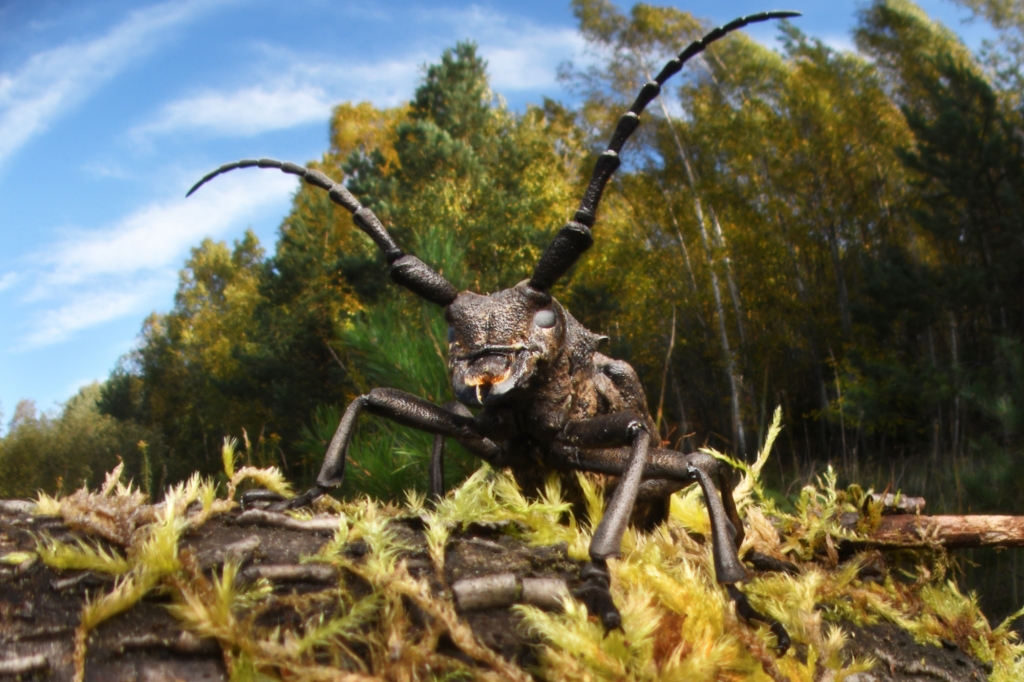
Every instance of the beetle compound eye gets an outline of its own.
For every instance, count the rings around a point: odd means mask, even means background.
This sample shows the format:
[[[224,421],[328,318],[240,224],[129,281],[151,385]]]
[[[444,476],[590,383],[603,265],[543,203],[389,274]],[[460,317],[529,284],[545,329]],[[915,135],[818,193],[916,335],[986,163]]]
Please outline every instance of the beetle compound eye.
[[[556,318],[555,313],[551,310],[546,309],[540,311],[535,315],[534,322],[537,326],[544,328],[550,328],[555,326],[556,322]]]
[[[453,343],[455,339],[455,333],[453,327],[449,326],[447,333],[447,340],[449,344]]]

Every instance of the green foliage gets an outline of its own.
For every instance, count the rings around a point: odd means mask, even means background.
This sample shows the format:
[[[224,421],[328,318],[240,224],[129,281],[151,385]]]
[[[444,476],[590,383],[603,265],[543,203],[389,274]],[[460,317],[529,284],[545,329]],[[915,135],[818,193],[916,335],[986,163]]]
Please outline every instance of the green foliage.
[[[163,461],[166,451],[158,434],[138,423],[119,420],[100,412],[101,388],[97,383],[83,388],[63,406],[59,416],[38,415],[30,400],[19,404],[7,432],[0,440],[0,498],[33,497],[38,490],[53,491],[101,483],[102,472],[113,469],[119,460],[124,461],[130,476],[142,479],[144,467],[143,451],[139,446],[141,441],[152,442],[148,455],[155,461]]]
[[[567,190],[554,174],[561,166],[544,114],[532,111],[520,118],[491,105],[483,64],[472,45],[464,44],[444,54],[440,64],[431,67],[407,112],[394,118],[382,111],[379,117],[393,122],[393,137],[354,144],[338,142],[329,162],[348,152],[342,167],[324,168],[336,176],[347,174],[353,192],[379,213],[402,243],[457,284],[486,289],[515,283],[537,255],[545,232],[556,220],[551,211]],[[444,351],[446,326],[438,311],[385,284],[378,273],[369,278],[379,286],[366,286],[368,265],[385,271],[370,241],[339,220],[322,194],[302,190],[268,271],[274,274],[265,286],[269,305],[262,309],[268,321],[282,320],[292,358],[305,358],[306,368],[297,368],[288,359],[288,385],[281,388],[294,406],[307,406],[296,437],[282,440],[302,455],[302,471],[312,478],[343,402],[378,385],[400,388],[442,404],[451,399]],[[366,492],[383,499],[398,499],[406,488],[423,488],[431,439],[419,432],[365,420],[353,444],[348,493]],[[354,293],[342,301],[331,287],[295,269],[301,261],[303,268],[319,268],[344,275]],[[314,244],[329,238],[351,251],[333,265],[309,258]],[[324,364],[333,383],[332,391],[310,389],[300,396],[303,378]],[[451,448],[449,477],[454,481],[464,477],[468,461],[458,448]],[[307,310],[319,320],[316,330],[295,321],[294,314]],[[319,360],[293,349],[313,341],[319,344]],[[341,108],[334,129],[344,128],[341,117],[363,112]],[[265,363],[275,371],[286,369],[268,358]],[[352,264],[358,254],[367,265]],[[327,303],[302,300],[308,295]]]
[[[143,505],[143,498],[119,482],[120,468],[108,476],[103,489],[45,501],[46,509],[85,532],[104,533],[106,523],[135,529],[124,543],[123,555],[88,544],[65,545],[42,539],[38,556],[58,570],[89,568],[122,574],[111,591],[86,602],[76,636],[75,663],[79,680],[85,676],[88,632],[105,620],[128,609],[152,590],[161,590],[171,601],[170,612],[191,633],[219,641],[231,679],[335,679],[339,673],[356,679],[409,678],[441,673],[457,678],[528,680],[527,674],[480,643],[456,613],[449,593],[425,576],[410,576],[405,560],[423,550],[406,542],[391,521],[419,514],[426,521],[426,543],[441,581],[448,530],[475,522],[506,522],[506,532],[524,534],[534,544],[566,542],[575,558],[585,561],[591,526],[577,522],[552,478],[541,500],[526,500],[510,475],[484,467],[443,499],[433,512],[424,512],[422,497],[413,496],[409,507],[382,505],[367,498],[333,505],[339,526],[334,538],[307,560],[340,568],[338,585],[322,591],[288,595],[277,593],[264,579],[245,586],[237,580],[238,566],[230,561],[211,577],[189,553],[177,553],[181,534],[232,508],[235,485],[247,474],[263,482],[280,476],[278,471],[236,469],[234,446],[229,440],[222,449],[224,472],[231,479],[226,500],[216,498],[214,484],[193,476],[188,484],[169,489],[160,505]],[[993,667],[993,682],[1010,682],[1021,675],[1024,649],[1006,623],[992,629],[973,598],[945,579],[946,559],[927,550],[904,564],[906,580],[890,570],[883,582],[860,580],[861,570],[873,559],[870,551],[839,563],[835,546],[861,532],[841,529],[839,514],[864,507],[862,490],[839,490],[831,473],[802,492],[794,514],[780,512],[762,494],[761,474],[780,425],[777,411],[768,440],[738,489],[748,528],[742,552],[752,549],[796,563],[799,573],[759,573],[742,587],[757,608],[782,621],[797,646],[778,659],[770,650],[775,636],[737,618],[724,589],[716,583],[707,527],[690,525],[675,514],[650,534],[627,530],[620,559],[610,562],[613,595],[623,614],[623,632],[607,633],[579,602],[567,597],[559,614],[527,606],[514,607],[540,640],[539,659],[531,672],[540,679],[713,680],[725,675],[735,679],[812,681],[826,670],[838,679],[878,665],[873,660],[849,660],[842,654],[848,626],[887,621],[929,644],[952,641]],[[260,623],[284,603],[297,618],[271,626]],[[601,489],[591,482],[590,524],[598,521]],[[674,495],[673,510],[699,498],[692,489]],[[437,649],[442,636],[460,652],[455,656]],[[366,544],[356,560],[348,549],[357,540]],[[201,511],[186,511],[198,500]]]
[[[378,305],[370,307],[344,336],[348,362],[363,369],[357,385],[359,392],[367,392],[378,385],[399,388],[441,404],[451,400],[445,353],[441,350],[446,344],[446,324],[435,307],[403,296],[378,300]],[[431,435],[378,420],[364,419],[360,424],[351,449],[351,490],[369,494],[380,499],[397,500],[408,490],[424,490],[428,461],[433,439]],[[472,461],[460,448],[449,442],[446,455],[446,475],[450,483],[464,478]],[[323,431],[332,435],[339,418],[334,415],[330,428]],[[324,449],[313,460],[319,462]]]
[[[151,315],[143,325],[141,345],[114,374],[104,389],[103,409],[120,419],[140,423],[159,431],[171,455],[165,461],[167,481],[183,480],[196,468],[208,474],[217,471],[216,448],[224,432],[238,433],[247,428],[261,435],[261,446],[267,411],[246,367],[240,359],[241,353],[258,345],[253,326],[254,311],[259,298],[257,287],[263,267],[263,252],[255,236],[249,231],[231,248],[208,239],[195,249],[180,275],[174,310],[165,316]]]
[[[929,458],[946,462],[943,473],[986,465],[967,461],[967,453],[987,451],[992,462],[1019,460],[1022,442],[998,415],[1015,413],[1015,376],[1004,358],[1001,339],[1020,339],[1024,332],[1020,195],[1019,117],[1005,80],[994,80],[954,35],[908,1],[876,1],[863,10],[855,39],[863,55],[837,51],[783,23],[781,55],[737,35],[710,47],[701,71],[661,95],[676,100],[681,117],[653,102],[616,182],[609,187],[595,233],[600,247],[589,253],[563,297],[586,325],[610,333],[614,353],[634,363],[652,396],[663,395],[670,443],[693,431],[712,445],[740,446],[738,424],[763,434],[771,395],[784,404],[790,421],[788,469],[774,485],[789,486],[794,475],[808,476],[830,462],[841,463],[840,477],[886,485],[894,453],[914,472]],[[627,16],[602,0],[578,0],[572,3],[584,34],[607,62],[565,76],[589,98],[580,118],[602,140],[644,80],[658,67],[672,43],[683,44],[703,27],[681,11],[636,5]],[[918,489],[941,506],[964,497],[963,481],[951,496],[941,486]],[[973,502],[1006,498],[997,488],[971,487]],[[667,360],[671,318],[677,318],[677,340]]]
[[[79,539],[73,544],[64,543],[52,538],[44,537],[39,540],[37,551],[38,555],[47,565],[59,570],[86,570],[119,575],[129,571],[130,564],[115,551],[108,550],[101,545],[93,545]]]

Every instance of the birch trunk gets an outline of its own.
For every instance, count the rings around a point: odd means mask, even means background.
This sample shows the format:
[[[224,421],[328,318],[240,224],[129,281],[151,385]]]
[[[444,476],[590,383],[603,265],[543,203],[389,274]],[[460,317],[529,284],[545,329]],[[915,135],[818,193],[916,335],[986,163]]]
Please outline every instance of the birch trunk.
[[[735,359],[727,336],[724,310],[713,250],[713,246],[708,236],[702,204],[696,188],[696,181],[693,171],[674,125],[674,121],[668,111],[663,99],[659,97],[658,102],[671,132],[680,160],[683,165],[693,197],[695,212],[710,272],[719,329],[730,389],[731,414],[734,445],[745,459],[747,455],[746,439],[740,409],[739,385]]]
[[[671,359],[671,356],[674,349],[676,332],[676,309],[673,304],[670,337],[664,363],[658,407],[656,417],[656,429],[661,439],[661,428],[663,417],[665,391]]]
[[[850,335],[852,324],[849,309],[849,303],[844,268],[839,248],[837,229],[834,222],[829,221],[826,231],[837,284],[838,299],[841,317],[841,323],[845,337]]]
[[[709,206],[708,210],[714,228],[716,245],[721,250],[723,263],[725,267],[726,279],[733,305],[736,323],[742,346],[745,348],[747,343],[745,331],[743,309],[739,291],[734,278],[728,249],[721,226],[713,207]]]
[[[666,207],[676,233],[677,238],[689,278],[692,290],[696,297],[699,293],[688,250],[681,228],[675,214],[670,197],[665,189],[659,183],[659,188],[665,201]],[[694,310],[697,318],[706,336],[709,334],[709,329],[701,313],[699,306],[695,306]]]

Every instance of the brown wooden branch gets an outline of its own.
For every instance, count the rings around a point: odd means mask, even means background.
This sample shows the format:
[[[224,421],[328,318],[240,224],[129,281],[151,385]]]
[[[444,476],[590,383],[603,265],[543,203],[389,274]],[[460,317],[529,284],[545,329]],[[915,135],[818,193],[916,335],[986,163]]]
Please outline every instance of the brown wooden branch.
[[[851,540],[850,544],[883,547],[912,548],[941,546],[947,548],[988,547],[1024,547],[1024,516],[968,515],[938,515],[932,516],[909,514],[882,516],[880,525],[868,539]]]

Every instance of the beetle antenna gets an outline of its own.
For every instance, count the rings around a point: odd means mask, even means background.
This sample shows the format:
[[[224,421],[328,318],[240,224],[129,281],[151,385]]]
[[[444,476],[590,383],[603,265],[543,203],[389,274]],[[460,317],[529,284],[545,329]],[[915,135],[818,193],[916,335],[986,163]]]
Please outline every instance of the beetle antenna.
[[[675,58],[668,62],[654,79],[644,85],[628,112],[620,118],[606,150],[599,156],[589,184],[574,218],[562,227],[540,258],[529,283],[536,290],[545,291],[554,285],[593,243],[591,228],[595,221],[596,210],[607,182],[620,165],[619,151],[639,125],[639,117],[646,107],[661,91],[661,87],[670,77],[679,72],[685,63],[702,52],[712,43],[734,31],[753,23],[801,16],[797,11],[768,11],[739,18],[715,29],[700,39],[693,42]]]
[[[402,251],[375,214],[368,207],[363,207],[344,185],[336,182],[321,172],[292,163],[263,158],[258,160],[248,159],[222,165],[199,180],[188,192],[186,196],[190,196],[203,185],[219,175],[236,169],[249,167],[276,168],[283,172],[301,177],[306,183],[326,190],[332,202],[344,208],[350,212],[357,227],[369,236],[383,252],[390,267],[390,275],[393,281],[429,301],[442,306],[448,306],[457,296],[457,289],[441,275],[419,259]]]

